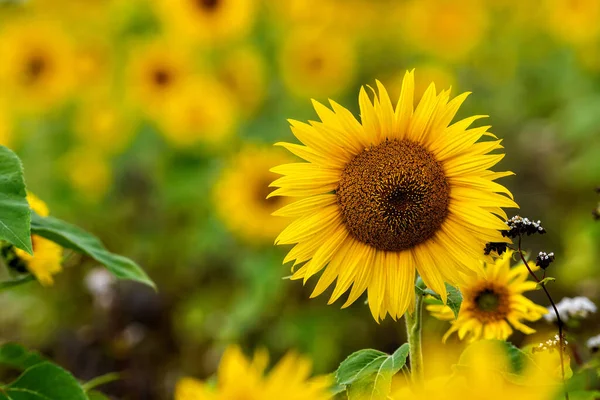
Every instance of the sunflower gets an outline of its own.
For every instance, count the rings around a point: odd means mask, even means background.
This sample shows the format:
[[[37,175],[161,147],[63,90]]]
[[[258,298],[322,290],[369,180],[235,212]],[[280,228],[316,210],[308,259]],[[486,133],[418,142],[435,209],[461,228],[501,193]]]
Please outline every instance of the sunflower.
[[[350,39],[346,36],[341,35],[316,29],[300,28],[292,32],[284,41],[279,57],[280,70],[285,85],[291,93],[300,97],[319,97],[324,98],[342,93],[352,82],[354,78],[356,67],[354,46]]]
[[[237,107],[229,92],[223,86],[213,79],[206,77],[197,77],[177,96],[167,104],[157,122],[164,137],[172,146],[182,148],[193,146],[200,143],[217,148],[235,134],[239,120]]]
[[[419,75],[415,77],[415,100],[419,101],[431,82],[436,82],[437,85],[441,87],[455,87],[456,83],[456,76],[451,70],[451,69],[440,64],[427,63],[417,66],[415,69],[419,71]],[[391,97],[399,97],[402,90],[402,84],[404,76],[404,73],[398,73],[390,79],[389,93]]]
[[[277,175],[267,170],[273,165],[289,162],[289,156],[279,149],[268,148],[251,145],[246,145],[231,161],[222,174],[215,187],[214,193],[215,205],[220,216],[230,230],[249,243],[259,244],[272,241],[285,226],[288,221],[282,218],[275,217],[271,214],[283,205],[288,204],[287,199],[277,198],[266,198],[269,193],[269,185]],[[233,191],[236,195],[232,196]]]
[[[43,111],[60,103],[67,97],[73,87],[74,81],[72,72],[73,58],[72,46],[68,38],[60,28],[49,22],[36,18],[30,18],[15,21],[0,30],[0,59],[11,61],[0,63],[0,84],[5,92],[10,94],[16,104],[26,112],[36,112]]]
[[[360,89],[359,102],[362,123],[358,122],[349,111],[331,100],[333,111],[318,102],[313,103],[322,122],[305,123],[290,121],[293,133],[304,145],[278,143],[307,162],[282,165],[271,169],[282,176],[270,185],[280,188],[268,195],[300,197],[301,199],[277,211],[276,215],[296,218],[276,239],[277,244],[296,244],[283,262],[295,261],[292,269],[301,264],[291,278],[304,281],[324,269],[312,297],[320,294],[338,278],[330,304],[353,286],[344,307],[350,305],[367,289],[370,309],[375,320],[383,319],[388,312],[395,320],[413,308],[415,271],[419,272],[425,283],[446,301],[447,294],[444,282],[460,283],[463,275],[479,270],[485,242],[507,241],[498,230],[506,229],[502,207],[517,207],[507,189],[493,181],[513,173],[488,170],[503,158],[504,154],[487,154],[502,147],[499,140],[476,143],[483,135],[497,137],[487,132],[489,126],[467,129],[479,116],[470,117],[449,125],[468,93],[449,99],[449,90],[438,93],[432,83],[417,106],[413,107],[414,73],[407,71],[398,105],[394,107],[383,85],[378,81],[379,94],[371,101],[364,88]]]
[[[481,41],[487,29],[488,23],[488,16],[484,2],[480,0],[411,0],[407,5],[404,20],[405,35],[410,39],[410,44],[414,45],[419,50],[449,61],[458,61],[464,59]]]
[[[268,354],[264,351],[256,352],[252,361],[248,360],[237,346],[231,346],[225,351],[219,366],[216,387],[190,378],[183,378],[178,382],[175,393],[175,400],[235,399],[256,400],[324,400],[332,397],[329,391],[330,380],[327,376],[310,377],[312,367],[311,361],[294,353],[288,353],[266,376],[264,373],[268,363]]]
[[[55,283],[52,276],[62,271],[61,260],[62,262],[62,248],[54,242],[37,235],[32,235],[31,238],[34,255],[31,255],[21,249],[15,248],[15,253],[18,258],[25,263],[26,267],[43,286],[49,286]],[[33,194],[27,193],[27,199],[31,209],[39,215],[45,217],[49,215],[49,211],[47,205]]]
[[[536,289],[536,283],[528,280],[529,273],[523,264],[510,268],[512,251],[508,251],[494,262],[485,265],[481,275],[470,277],[460,287],[463,298],[460,311],[456,320],[451,310],[445,305],[428,304],[427,309],[438,319],[451,321],[452,326],[444,336],[444,342],[452,333],[457,332],[460,339],[468,337],[471,342],[481,338],[505,340],[512,334],[514,328],[526,334],[534,334],[535,330],[522,323],[523,320],[530,321],[536,321],[549,311],[544,307],[539,306],[523,296],[524,292]]]
[[[215,43],[242,38],[249,34],[254,24],[258,4],[257,0],[155,0],[157,13],[167,29],[185,37],[205,43]]]
[[[166,104],[178,96],[188,82],[191,75],[189,58],[187,53],[167,40],[155,40],[134,48],[132,52],[128,67],[128,81],[132,99],[148,116],[155,117],[161,114]]]
[[[246,116],[254,115],[264,101],[267,90],[267,85],[266,66],[264,60],[258,51],[251,47],[240,47],[228,53],[219,64],[216,73],[216,77],[237,101],[241,112]]]

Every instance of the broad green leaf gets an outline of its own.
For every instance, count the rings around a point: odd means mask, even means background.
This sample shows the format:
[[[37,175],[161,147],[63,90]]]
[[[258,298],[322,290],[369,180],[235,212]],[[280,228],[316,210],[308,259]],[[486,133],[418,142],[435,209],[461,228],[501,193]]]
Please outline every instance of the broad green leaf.
[[[46,361],[41,355],[36,352],[28,350],[19,344],[11,343],[7,343],[0,346],[0,365],[4,365],[21,370],[25,370],[35,365]]]
[[[20,160],[14,152],[4,146],[0,146],[0,240],[5,240],[17,247],[24,250],[30,254],[33,254],[30,229],[31,213],[29,205],[26,199],[26,188],[23,173],[23,168]]]
[[[408,344],[403,344],[394,354],[390,355],[376,350],[370,349],[362,350],[354,353],[341,363],[336,373],[336,381],[337,385],[346,387],[347,393],[350,400],[358,399],[363,400],[371,400],[386,399],[391,390],[392,377],[405,365],[409,352],[409,348]]]
[[[31,227],[32,233],[48,239],[62,246],[84,254],[101,263],[118,278],[132,280],[144,283],[152,287],[156,286],[143,270],[133,261],[125,257],[109,252],[104,246],[99,239],[94,236],[75,226],[53,217],[41,217],[33,212],[32,216]]]
[[[4,398],[11,400],[88,400],[88,398],[80,385],[74,377],[67,371],[49,362],[44,362],[32,366],[26,370],[12,383],[0,389],[0,395],[4,395]]]
[[[446,305],[451,309],[454,314],[455,318],[457,318],[462,302],[463,298],[461,293],[459,289],[453,286],[446,283],[447,296],[447,300]],[[431,304],[441,304],[441,296],[429,288],[423,289],[418,280],[415,289],[417,294],[423,296],[430,296],[439,301],[439,302],[432,300],[426,300],[426,303]],[[417,279],[421,279],[420,277]]]

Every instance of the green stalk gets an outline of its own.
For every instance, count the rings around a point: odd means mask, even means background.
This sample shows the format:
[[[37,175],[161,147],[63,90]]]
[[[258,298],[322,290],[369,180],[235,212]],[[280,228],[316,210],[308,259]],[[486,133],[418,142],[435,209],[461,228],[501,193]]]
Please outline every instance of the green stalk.
[[[422,347],[422,310],[423,296],[417,293],[414,314],[406,313],[405,318],[410,354],[410,359],[411,373],[413,382],[419,382],[423,380],[424,373]]]

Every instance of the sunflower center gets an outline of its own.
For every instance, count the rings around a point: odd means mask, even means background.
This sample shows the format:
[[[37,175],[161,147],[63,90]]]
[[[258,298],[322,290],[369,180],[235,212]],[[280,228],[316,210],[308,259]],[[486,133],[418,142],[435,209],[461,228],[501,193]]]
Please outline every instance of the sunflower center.
[[[487,289],[480,293],[476,296],[475,301],[479,310],[486,312],[492,312],[497,310],[500,303],[500,299],[498,295],[493,290]]]
[[[46,60],[42,56],[36,55],[30,58],[26,63],[24,72],[26,81],[30,83],[35,81],[44,73],[48,66]]]
[[[355,239],[384,251],[402,251],[415,246],[431,238],[441,225],[447,214],[449,199],[449,187],[442,167],[432,154],[422,146],[409,140],[387,140],[377,146],[367,149],[353,158],[344,169],[336,194],[346,228]]]
[[[166,69],[159,68],[153,72],[153,76],[152,77],[155,84],[160,87],[164,87],[168,86],[171,82],[172,81],[172,77],[168,70],[164,70]]]
[[[220,1],[221,0],[195,0],[196,4],[199,9],[209,11],[211,12],[217,9],[219,5]]]

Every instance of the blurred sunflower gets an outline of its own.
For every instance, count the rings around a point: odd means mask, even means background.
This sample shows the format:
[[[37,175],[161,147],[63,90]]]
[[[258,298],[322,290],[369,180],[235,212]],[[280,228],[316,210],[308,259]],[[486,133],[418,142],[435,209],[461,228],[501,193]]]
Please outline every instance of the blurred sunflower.
[[[287,89],[296,96],[303,97],[326,98],[330,96],[339,95],[352,83],[356,72],[355,50],[349,37],[314,29],[299,28],[286,37],[279,55],[279,62],[280,72]]]
[[[21,111],[32,112],[41,112],[62,102],[70,93],[74,83],[73,70],[73,55],[71,43],[66,35],[56,26],[44,20],[36,18],[15,20],[0,30],[0,59],[11,61],[0,63],[0,84],[3,88],[5,94],[9,94],[12,99],[12,103],[18,105]]]
[[[162,134],[171,145],[182,148],[202,143],[217,148],[233,136],[236,131],[239,120],[237,108],[229,93],[222,85],[210,78],[198,78],[192,82],[175,98],[166,105],[158,121]]]
[[[549,31],[558,39],[571,44],[583,44],[592,42],[600,36],[600,2],[596,0],[546,0],[545,5],[547,15],[546,19]]]
[[[267,86],[266,65],[261,55],[256,49],[249,47],[242,47],[229,52],[220,63],[216,72],[217,78],[231,93],[238,103],[240,111],[246,116],[250,116],[256,113],[257,109],[263,104],[267,90]]]
[[[109,95],[100,95],[86,98],[80,103],[73,121],[75,134],[81,144],[94,148],[98,151],[107,154],[117,154],[124,150],[133,137],[135,122],[127,111],[126,107],[119,104]]]
[[[256,0],[154,0],[159,17],[170,31],[178,35],[206,43],[215,43],[242,38],[249,34],[254,24],[258,4]]]
[[[449,125],[468,93],[449,99],[449,91],[436,92],[435,84],[430,85],[417,107],[413,108],[414,74],[407,71],[398,103],[394,108],[384,87],[378,81],[379,94],[371,101],[364,88],[360,90],[359,103],[362,123],[358,122],[349,111],[331,100],[333,111],[315,101],[314,106],[322,122],[305,123],[290,121],[293,133],[304,145],[278,143],[307,162],[281,165],[271,170],[283,176],[270,185],[279,188],[268,196],[300,196],[300,200],[277,211],[276,215],[296,218],[276,239],[277,244],[296,244],[283,262],[295,261],[292,269],[301,264],[291,279],[307,279],[325,269],[311,297],[319,295],[338,278],[330,304],[353,286],[344,307],[350,305],[367,289],[370,309],[375,320],[383,319],[388,312],[395,320],[414,307],[414,283],[416,269],[427,285],[446,301],[447,294],[444,282],[456,284],[480,269],[485,242],[507,241],[498,230],[506,229],[505,212],[499,207],[516,207],[509,190],[493,181],[513,173],[489,171],[504,155],[489,152],[502,148],[499,140],[476,143],[482,136],[495,136],[487,132],[489,126],[467,129],[479,116],[473,116]]]
[[[230,230],[249,243],[258,244],[271,242],[289,221],[271,215],[280,207],[291,202],[286,199],[278,198],[266,198],[269,193],[269,185],[277,175],[267,170],[273,165],[285,163],[290,161],[289,155],[278,149],[248,145],[235,156],[224,170],[215,187],[214,194],[215,206],[220,216]],[[233,191],[236,195],[232,196]]]
[[[13,125],[13,117],[7,109],[3,101],[0,101],[0,145],[2,145],[10,148],[13,144],[14,140]]]
[[[106,155],[104,154],[95,147],[84,145],[73,148],[61,158],[62,172],[73,189],[75,189],[82,199],[93,202],[101,200],[106,194],[112,184],[113,176],[112,168]]]
[[[455,87],[456,83],[456,78],[450,69],[440,64],[429,63],[418,65],[415,69],[419,71],[419,75],[415,77],[415,101],[419,101],[431,82],[436,82],[436,85],[440,87]],[[389,89],[390,97],[397,98],[400,96],[402,88],[402,84],[404,77],[404,73],[399,73],[391,77]]]
[[[188,84],[191,75],[189,58],[187,53],[168,41],[157,40],[133,48],[128,68],[128,76],[132,99],[148,116],[155,117],[161,114],[165,107],[170,101],[179,96],[184,87]]]
[[[448,400],[503,400],[507,399],[522,400],[555,400],[561,389],[560,379],[548,373],[548,365],[553,369],[561,365],[555,353],[551,354],[547,352],[530,354],[524,358],[521,372],[515,373],[508,355],[505,344],[499,341],[479,341],[468,346],[461,355],[458,361],[454,360],[454,373],[440,376],[416,384],[405,381],[396,383],[389,400],[398,400],[443,399]],[[442,358],[447,351],[447,345],[439,349]]]
[[[510,264],[513,251],[508,251],[500,258],[496,259],[494,263],[485,264],[481,275],[467,278],[465,283],[459,286],[464,299],[457,319],[447,305],[431,305],[426,306],[432,315],[438,319],[451,321],[452,326],[443,337],[444,342],[453,332],[458,332],[459,340],[468,337],[469,341],[474,341],[480,338],[506,340],[512,333],[514,328],[526,334],[533,334],[535,330],[525,325],[522,321],[536,321],[549,311],[544,307],[539,306],[523,296],[524,292],[536,289],[536,282],[527,281],[529,274],[525,266],[521,264],[511,268]]]
[[[465,58],[482,40],[488,26],[488,17],[485,5],[483,0],[411,0],[407,5],[406,12],[403,19],[404,23],[404,33],[409,40],[409,44],[421,51],[449,61],[459,61]]]
[[[20,249],[15,248],[15,253],[18,258],[24,262],[27,268],[43,286],[49,286],[54,284],[53,276],[62,271],[61,260],[62,262],[62,248],[57,244],[38,235],[31,235],[33,250],[33,256]],[[48,205],[32,194],[28,192],[27,197],[30,207],[34,212],[43,217],[47,217],[49,214]]]
[[[234,399],[257,400],[322,400],[332,398],[329,388],[332,383],[329,377],[324,376],[310,377],[312,366],[311,361],[294,353],[289,353],[265,376],[265,370],[268,363],[268,354],[264,351],[256,352],[252,361],[248,360],[237,346],[231,346],[225,350],[218,369],[216,386],[201,382],[191,378],[183,378],[178,382],[175,392],[175,400]]]

